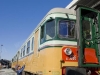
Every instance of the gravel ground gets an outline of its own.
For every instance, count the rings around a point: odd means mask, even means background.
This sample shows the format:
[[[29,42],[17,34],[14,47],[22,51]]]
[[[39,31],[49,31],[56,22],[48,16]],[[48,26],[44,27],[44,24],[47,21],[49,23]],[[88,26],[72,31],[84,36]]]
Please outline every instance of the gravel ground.
[[[0,75],[17,75],[16,72],[15,72],[11,69],[1,69],[0,71]]]

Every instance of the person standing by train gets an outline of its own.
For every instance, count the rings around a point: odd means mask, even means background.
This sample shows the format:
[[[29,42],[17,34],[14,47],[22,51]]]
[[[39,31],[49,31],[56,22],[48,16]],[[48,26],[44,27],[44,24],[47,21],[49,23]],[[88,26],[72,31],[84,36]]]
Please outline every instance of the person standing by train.
[[[17,75],[22,75],[22,73],[25,67],[25,62],[23,66],[22,67],[22,69],[20,65],[19,64],[16,71],[17,73]]]

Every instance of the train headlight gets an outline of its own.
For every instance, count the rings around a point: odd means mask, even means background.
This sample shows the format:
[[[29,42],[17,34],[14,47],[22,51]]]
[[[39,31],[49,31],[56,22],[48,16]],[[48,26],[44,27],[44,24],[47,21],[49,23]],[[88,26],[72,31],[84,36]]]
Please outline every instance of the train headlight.
[[[66,48],[64,51],[66,55],[71,55],[72,54],[72,50],[70,48]]]

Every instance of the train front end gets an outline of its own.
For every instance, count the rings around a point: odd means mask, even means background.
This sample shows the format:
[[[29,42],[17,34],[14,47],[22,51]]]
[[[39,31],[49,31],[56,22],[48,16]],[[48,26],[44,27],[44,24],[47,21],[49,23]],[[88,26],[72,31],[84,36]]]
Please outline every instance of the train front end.
[[[99,19],[100,21],[100,15],[99,11],[96,10],[91,8],[81,6],[77,6],[76,11],[76,20],[75,29],[77,38],[76,42],[73,40],[74,41],[71,45],[72,39],[70,36],[70,40],[69,45],[63,46],[62,49],[62,58],[61,62],[62,70],[62,75],[87,75],[85,74],[90,75],[96,75],[100,74],[100,24]],[[70,28],[69,26],[67,30],[71,29]],[[68,32],[72,32],[70,31],[72,30],[68,31]],[[77,45],[75,44],[77,41]]]
[[[91,75],[97,75],[99,74],[100,66],[100,24],[99,19],[100,21],[100,15],[99,11],[96,10],[91,8],[81,6],[77,6],[76,11],[76,15],[77,19],[76,17],[77,23],[76,22],[77,34],[77,38],[78,54],[78,66],[86,69],[88,75],[89,72],[90,74]]]

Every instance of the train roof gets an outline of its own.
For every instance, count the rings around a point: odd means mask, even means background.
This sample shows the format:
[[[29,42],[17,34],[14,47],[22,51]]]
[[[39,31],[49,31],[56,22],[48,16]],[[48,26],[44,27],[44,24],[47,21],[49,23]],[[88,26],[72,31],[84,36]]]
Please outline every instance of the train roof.
[[[38,25],[34,31],[36,30],[45,19],[49,14],[58,13],[63,13],[76,15],[76,14],[75,10],[71,9],[61,8],[54,8],[52,9],[51,9],[41,21]]]
[[[76,15],[75,12],[75,10],[64,8],[54,8],[52,9],[48,12],[46,16],[49,14],[54,13],[58,13],[56,12],[62,13],[66,13]]]

